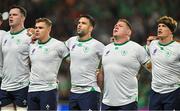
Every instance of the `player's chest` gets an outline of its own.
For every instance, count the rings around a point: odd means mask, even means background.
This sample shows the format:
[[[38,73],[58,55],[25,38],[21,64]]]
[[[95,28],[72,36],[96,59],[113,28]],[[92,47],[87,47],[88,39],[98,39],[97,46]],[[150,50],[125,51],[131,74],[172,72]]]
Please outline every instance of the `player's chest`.
[[[55,49],[55,48],[50,47],[43,45],[38,45],[34,46],[31,46],[30,49],[30,58],[33,59],[37,59],[35,58],[42,59],[48,59],[54,57],[58,55],[56,50]]]
[[[169,63],[177,60],[178,59],[178,55],[176,49],[172,47],[160,46],[154,46],[156,47],[152,47],[150,51],[152,61],[157,61],[161,62],[159,61]]]
[[[28,51],[29,50],[29,46],[28,41],[26,41],[23,39],[19,37],[15,37],[14,36],[7,38],[3,39],[2,44],[2,48],[3,52],[21,52]]]
[[[87,57],[92,56],[96,54],[96,48],[92,45],[84,43],[75,43],[71,45],[70,48],[70,55],[73,56],[78,56]]]
[[[104,50],[103,56],[103,60],[106,64],[106,62],[108,63],[112,63],[110,62],[115,63],[122,63],[120,64],[125,63],[130,63],[128,62],[132,63],[134,60],[134,62],[138,62],[137,55],[135,52],[130,49],[128,50],[127,48],[111,47],[112,48],[108,48]]]

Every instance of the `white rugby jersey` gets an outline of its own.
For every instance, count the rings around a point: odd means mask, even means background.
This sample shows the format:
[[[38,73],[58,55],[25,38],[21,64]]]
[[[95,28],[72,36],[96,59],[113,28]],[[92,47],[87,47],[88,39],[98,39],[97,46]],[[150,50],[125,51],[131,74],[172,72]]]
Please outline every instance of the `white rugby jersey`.
[[[154,91],[160,93],[167,93],[171,92],[175,90],[179,87],[180,87],[180,43],[173,41],[166,45],[160,44],[158,40],[153,40],[155,41],[152,41],[149,47],[150,54],[152,63],[152,81],[151,86]]]
[[[104,72],[104,91],[103,98],[102,102],[107,105],[112,106],[120,106],[125,105],[138,100],[138,84],[137,77],[136,77],[140,68],[142,64],[143,64],[150,59],[149,58],[146,51],[143,47],[136,43],[132,41],[128,41],[122,44],[111,43],[105,47],[104,52],[102,58],[102,64]]]
[[[43,43],[38,43],[38,41],[37,41],[33,44],[30,45],[30,50],[29,54],[31,63],[30,82],[29,88],[29,92],[40,91],[47,91],[58,88],[57,87],[57,79],[58,71],[60,67],[62,61],[64,57],[66,57],[68,54],[68,50],[64,43],[53,38],[49,38],[49,39],[47,42]]]
[[[30,70],[29,65],[29,47],[31,40],[31,39],[27,34],[27,30],[25,29],[21,30],[21,31],[14,33],[7,32],[6,36],[3,37],[1,47],[2,47],[3,61],[2,81],[1,88],[2,90],[13,91],[26,87],[29,83],[29,74]]]
[[[76,36],[74,37],[72,37],[66,41],[66,44],[69,49],[70,53],[70,58],[71,64],[70,64],[71,82],[72,85],[71,92],[78,93],[83,93],[91,91],[96,91],[100,92],[100,89],[97,84],[96,73],[96,68],[98,68],[99,63],[103,53],[104,45],[100,42],[93,38],[83,41],[79,41],[78,38],[80,37]]]
[[[0,77],[2,77],[2,69],[3,65],[2,56],[2,49],[1,45],[0,46]],[[2,45],[2,39],[4,35],[5,37],[6,32],[7,31],[1,30],[0,31],[0,45],[1,43]]]

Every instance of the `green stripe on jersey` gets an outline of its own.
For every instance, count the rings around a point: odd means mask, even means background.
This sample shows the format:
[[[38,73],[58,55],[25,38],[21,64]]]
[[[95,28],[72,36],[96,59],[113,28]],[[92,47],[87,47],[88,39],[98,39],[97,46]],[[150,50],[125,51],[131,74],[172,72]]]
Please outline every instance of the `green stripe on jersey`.
[[[94,39],[91,37],[86,40],[82,40],[78,39],[78,42],[86,42],[92,40],[90,39]]]
[[[23,29],[17,32],[10,32],[11,35],[16,35],[20,33],[26,29],[24,27]]]

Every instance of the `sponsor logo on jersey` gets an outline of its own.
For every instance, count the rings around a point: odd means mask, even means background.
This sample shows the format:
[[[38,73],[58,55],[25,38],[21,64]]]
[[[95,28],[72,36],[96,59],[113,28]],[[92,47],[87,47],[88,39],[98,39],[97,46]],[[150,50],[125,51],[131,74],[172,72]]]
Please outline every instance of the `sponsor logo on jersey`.
[[[89,48],[87,47],[83,47],[83,49],[84,53],[88,53],[89,52]]]
[[[36,49],[34,48],[31,52],[31,56],[35,51]]]
[[[17,45],[21,44],[21,40],[19,39],[17,39],[16,42]]]
[[[155,55],[157,51],[157,47],[155,50],[154,48],[152,55]]]
[[[75,48],[76,44],[74,44],[71,49],[72,52],[74,48]]]
[[[6,39],[3,44],[4,46],[7,42],[7,41]]]
[[[105,54],[106,57],[110,52],[110,50],[108,50]]]
[[[126,50],[122,50],[121,53],[122,56],[126,56],[128,52]]]

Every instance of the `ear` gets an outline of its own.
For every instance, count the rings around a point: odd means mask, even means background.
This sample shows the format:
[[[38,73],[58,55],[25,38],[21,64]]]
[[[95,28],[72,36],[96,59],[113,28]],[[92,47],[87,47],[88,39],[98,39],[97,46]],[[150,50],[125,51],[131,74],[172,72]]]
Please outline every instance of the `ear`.
[[[130,37],[132,33],[132,32],[129,28],[127,31],[128,36]]]
[[[94,28],[93,26],[90,26],[89,31],[92,32]]]
[[[51,31],[51,27],[48,28],[49,34]]]
[[[25,21],[25,17],[23,16],[22,15],[22,20]]]

